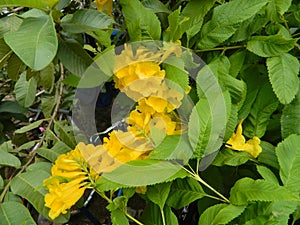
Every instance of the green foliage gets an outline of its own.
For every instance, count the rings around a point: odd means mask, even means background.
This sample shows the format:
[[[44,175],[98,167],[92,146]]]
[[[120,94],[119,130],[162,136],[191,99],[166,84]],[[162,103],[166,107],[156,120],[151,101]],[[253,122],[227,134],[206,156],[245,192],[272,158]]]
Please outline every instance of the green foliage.
[[[26,207],[20,203],[14,202],[5,202],[0,204],[0,216],[1,224],[5,225],[18,224],[34,225],[36,224]]]

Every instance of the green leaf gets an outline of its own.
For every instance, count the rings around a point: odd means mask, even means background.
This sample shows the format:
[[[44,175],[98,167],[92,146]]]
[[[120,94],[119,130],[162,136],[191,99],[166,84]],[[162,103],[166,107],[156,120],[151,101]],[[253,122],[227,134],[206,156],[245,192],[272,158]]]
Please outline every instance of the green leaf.
[[[151,201],[157,205],[162,209],[164,206],[169,195],[171,186],[171,182],[169,182],[167,183],[157,184],[153,186],[149,186],[148,185],[146,194],[150,201]]]
[[[44,197],[46,193],[46,190],[42,188],[42,184],[44,179],[49,178],[50,174],[43,170],[38,170],[36,171],[26,172],[14,177],[11,182],[11,189],[13,193],[18,195],[24,198],[30,202],[36,210],[46,218],[50,220],[48,216],[49,210],[49,208],[45,207]],[[68,221],[69,213],[66,213],[68,214],[61,215],[54,220],[55,223],[64,223]]]
[[[84,73],[85,71],[88,67],[93,61],[92,59],[79,43],[75,40],[71,39],[66,40],[62,40],[61,37],[59,40],[58,57],[62,62],[65,67],[72,73],[76,75],[81,77]]]
[[[19,224],[32,225],[37,225],[31,216],[31,215],[29,211],[23,204],[16,202],[3,202],[5,203],[0,203],[0,217],[1,225],[15,225]]]
[[[243,124],[244,129],[244,133],[247,137],[252,138],[253,136],[262,137],[265,133],[271,116],[273,112],[277,109],[278,105],[278,101],[269,83],[267,82],[261,87],[253,104],[251,107],[249,115]]]
[[[49,10],[49,8],[51,8],[55,5],[57,4],[58,0],[3,0],[0,4],[0,8],[12,6],[20,6],[32,8],[37,8],[45,10]]]
[[[279,185],[278,179],[277,178],[273,172],[268,168],[264,166],[256,165],[257,170],[262,177],[263,179],[275,184]]]
[[[294,46],[297,41],[296,39],[288,38],[287,38],[281,34],[275,34],[277,35],[263,36],[255,36],[250,39],[251,40],[247,42],[247,50],[248,50],[259,56],[264,57],[280,56],[283,53],[285,53],[291,50]]]
[[[0,151],[10,152],[14,150],[13,149],[12,142],[11,141],[7,141],[3,143],[0,145]]]
[[[230,222],[232,220],[237,217],[245,210],[246,206],[239,206],[224,204],[225,203],[221,204],[218,204],[210,207],[204,211],[204,213],[200,216],[198,224],[201,225],[217,225],[226,224]]]
[[[267,142],[263,141],[262,140],[260,144],[262,148],[262,151],[258,157],[258,160],[259,162],[272,167],[278,170],[279,170],[279,166],[277,157],[275,153],[275,147],[271,144]]]
[[[14,15],[7,16],[3,18],[0,19],[0,36],[1,40],[0,42],[5,41],[2,39],[4,35],[5,34],[11,31],[15,31],[18,30],[19,26],[22,24],[23,20],[18,16],[13,14]],[[2,51],[0,49],[0,55]],[[1,56],[0,58],[2,58]]]
[[[237,77],[237,76],[242,68],[243,65],[246,57],[246,51],[244,50],[242,51],[237,51],[230,56],[229,59],[230,63],[230,67],[229,74],[233,77]]]
[[[28,125],[24,126],[19,129],[16,130],[15,133],[24,133],[31,130],[36,128],[40,126],[44,121],[46,121],[45,119],[41,119],[41,120],[36,121]]]
[[[45,96],[41,97],[41,106],[43,113],[43,114],[46,118],[50,118],[52,114],[54,108],[57,102],[58,94],[57,96],[57,92],[55,96]]]
[[[284,185],[285,186],[291,190],[297,193],[300,191],[300,173],[299,169],[300,163],[300,135],[292,134],[283,141],[284,142],[279,143],[275,150],[277,155],[280,167],[280,177]]]
[[[276,9],[277,12],[281,15],[282,15],[286,12],[287,12],[290,6],[291,6],[292,0],[273,0],[270,2],[274,2]]]
[[[2,150],[0,150],[0,156],[1,154],[0,161],[0,165],[8,166],[18,168],[21,166],[21,162],[20,161],[17,157],[12,154]]]
[[[197,47],[202,49],[209,48],[213,48],[224,42],[226,40],[233,35],[239,26],[240,23],[250,18],[256,14],[268,1],[266,0],[255,0],[250,2],[247,0],[240,0],[238,1],[232,1],[228,3],[223,4],[214,8],[213,13],[211,20],[204,24],[201,30],[200,40],[198,43]]]
[[[120,2],[122,7],[122,11],[128,28],[133,26],[138,29],[141,30],[142,38],[144,39],[159,40],[161,35],[161,28],[160,23],[156,15],[151,11],[145,8],[140,1],[136,0],[121,0]],[[135,30],[129,29],[129,30],[129,35],[131,38],[131,33]]]
[[[52,61],[56,54],[58,45],[57,40],[56,32],[52,18],[52,17],[47,15],[47,16],[25,18],[21,26],[16,32],[12,32],[5,34],[4,38],[6,42],[19,58],[27,65],[32,69],[37,71],[42,69],[46,67]]]
[[[26,113],[27,111],[27,109],[19,105],[18,102],[14,101],[1,101],[0,104],[0,113]]]
[[[24,107],[28,107],[32,105],[34,103],[37,86],[37,83],[35,77],[31,77],[27,82],[26,77],[26,73],[22,73],[15,85],[14,92],[16,95],[16,99],[20,105]]]
[[[55,71],[54,64],[52,63],[50,63],[47,67],[40,71],[39,76],[39,85],[43,86],[44,89],[49,91],[50,92],[51,92],[54,86],[55,78]]]
[[[286,138],[287,137],[291,134],[300,134],[300,123],[297,122],[300,121],[300,113],[299,115],[300,109],[300,87],[294,100],[289,104],[284,106],[282,113],[281,120],[281,130],[282,138]]]
[[[100,10],[85,9],[82,9],[78,10],[72,15],[69,14],[67,19],[63,19],[61,23],[62,28],[67,32],[74,33],[81,33],[94,31],[109,28],[110,25],[114,22],[112,18],[105,13],[98,11]],[[71,18],[68,17],[70,16]]]
[[[218,166],[222,166],[226,165],[231,166],[238,166],[246,163],[250,158],[249,154],[245,152],[239,152],[231,150],[232,149],[225,148],[218,153],[214,161],[213,160],[213,165]]]
[[[112,225],[121,225],[119,224],[125,225],[129,225],[128,219],[127,218],[125,214],[119,209],[115,209],[110,212],[112,214],[110,214]]]
[[[290,219],[290,215],[296,210],[297,206],[297,202],[291,201],[276,201],[278,202],[274,202],[271,207],[272,212],[272,216],[270,220],[275,224],[289,224]]]
[[[146,206],[141,217],[140,218],[144,225],[163,225],[161,213],[160,208],[155,204],[151,202],[149,202]]]
[[[164,5],[161,1],[157,0],[142,0],[142,5],[143,3],[144,7],[154,12],[155,13],[169,13],[167,14],[171,13],[171,12],[166,5]]]
[[[42,170],[47,172],[50,173],[52,167],[52,163],[46,162],[36,162],[34,163],[29,165],[26,170],[27,172],[34,171],[38,171]]]
[[[298,73],[300,68],[300,64],[297,58],[288,53],[284,53],[279,56],[268,58],[266,62],[268,69],[269,78],[272,85],[274,91],[279,100],[283,104],[289,104],[294,98],[298,91],[299,87],[299,82]]]
[[[0,189],[1,191],[4,185],[4,181],[1,175],[0,176]]]
[[[168,22],[169,26],[166,30],[166,34],[164,38],[165,41],[174,41],[179,40],[182,36],[184,32],[187,27],[185,22],[189,19],[180,17],[180,13],[181,9],[179,7],[178,9],[172,12],[168,17]]]
[[[80,77],[73,74],[68,74],[68,76],[62,80],[63,83],[72,87],[77,87],[80,81]]]
[[[141,186],[148,185],[170,181],[171,181],[177,178],[182,178],[187,176],[187,172],[184,171],[179,164],[166,161],[160,161],[147,159],[145,160],[136,160],[122,165],[113,171],[109,173],[104,173],[102,176],[108,180],[123,185],[131,187],[134,186]],[[129,176],[128,171],[131,171]]]
[[[292,192],[287,188],[283,186],[280,186],[266,180],[254,180],[250,178],[246,177],[237,181],[231,189],[230,194],[230,202],[235,205],[245,205],[249,203],[255,201],[267,201],[271,202],[278,201],[299,201],[298,195]]]
[[[66,124],[66,121],[54,121],[54,130],[58,137],[67,145],[72,149],[74,149],[76,145],[76,141],[73,132],[73,127]]]
[[[170,82],[171,80],[171,86],[175,86],[174,89],[179,89],[180,92],[185,93],[186,90],[189,83],[189,78],[188,73],[184,70],[180,69],[177,67],[170,64],[164,64],[164,68],[166,72],[166,80],[167,78]],[[178,87],[179,86],[181,87]]]
[[[54,146],[50,149],[42,147],[36,150],[37,154],[38,154],[43,157],[54,163],[57,158],[58,157],[62,154],[64,154],[72,150],[70,147],[63,142],[61,141],[57,141]]]
[[[15,82],[18,78],[23,65],[23,63],[16,54],[13,54],[9,59],[7,62],[7,66],[6,67],[7,73],[10,79],[14,80]]]
[[[183,208],[183,207],[188,205],[196,200],[200,199],[207,195],[203,190],[199,182],[192,178],[187,177],[189,178],[179,179],[175,180],[172,185],[170,194],[169,195],[166,204],[171,207],[177,209]]]

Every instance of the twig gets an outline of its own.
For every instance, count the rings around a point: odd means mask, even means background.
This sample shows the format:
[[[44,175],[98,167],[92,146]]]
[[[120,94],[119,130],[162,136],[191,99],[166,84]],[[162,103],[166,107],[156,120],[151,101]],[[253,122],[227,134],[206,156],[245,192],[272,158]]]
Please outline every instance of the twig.
[[[220,51],[220,50],[224,52],[225,51],[231,49],[237,49],[244,48],[247,46],[243,45],[238,45],[240,46],[229,46],[219,47],[207,49],[194,50],[194,52],[198,53],[199,52],[215,51]]]

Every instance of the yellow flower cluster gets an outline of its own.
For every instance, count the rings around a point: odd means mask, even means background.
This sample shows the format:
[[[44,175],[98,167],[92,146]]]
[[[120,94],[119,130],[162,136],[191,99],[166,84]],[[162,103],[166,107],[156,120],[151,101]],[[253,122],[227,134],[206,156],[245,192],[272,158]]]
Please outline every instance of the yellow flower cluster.
[[[247,141],[246,141],[244,136],[242,134],[242,124],[243,120],[241,120],[237,127],[236,133],[233,134],[230,139],[226,142],[225,146],[231,149],[239,151],[244,151],[248,153],[254,157],[255,158],[259,157],[258,156],[262,151],[262,149],[260,145],[260,140],[259,138],[255,136]]]
[[[62,213],[63,214],[67,213],[67,210],[71,208],[82,196],[86,188],[88,188],[92,182],[96,182],[100,178],[98,174],[93,170],[89,168],[78,147],[77,147],[69,153],[60,155],[57,159],[54,165],[51,170],[51,177],[43,181],[43,186],[50,192],[45,195],[45,206],[50,208],[49,217],[54,220],[57,217]]]

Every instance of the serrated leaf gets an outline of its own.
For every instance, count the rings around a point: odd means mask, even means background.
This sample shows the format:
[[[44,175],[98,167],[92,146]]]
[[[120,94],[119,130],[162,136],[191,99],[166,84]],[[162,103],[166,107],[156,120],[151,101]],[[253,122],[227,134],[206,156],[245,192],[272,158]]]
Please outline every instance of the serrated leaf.
[[[291,134],[300,134],[300,123],[297,122],[300,121],[300,113],[299,115],[300,109],[300,90],[299,88],[298,93],[293,101],[289,104],[284,106],[282,113],[281,120],[281,130],[282,138],[286,138],[287,137]]]
[[[31,216],[31,215],[29,211],[23,204],[16,202],[10,201],[12,202],[8,202],[0,203],[0,217],[1,225],[18,225],[16,224],[37,225]]]
[[[222,166],[226,165],[231,166],[238,166],[243,164],[247,162],[250,158],[249,154],[245,152],[239,152],[231,150],[232,149],[225,148],[218,153],[214,161],[213,160],[213,165],[218,166]]]
[[[166,204],[173,208],[178,209],[183,208],[183,207],[188,205],[196,200],[203,198],[206,194],[203,190],[199,182],[192,178],[187,177],[189,178],[179,179],[175,180],[172,185],[170,194],[169,195]]]
[[[1,154],[0,161],[0,165],[4,166],[8,166],[18,168],[21,166],[21,162],[20,161],[17,157],[12,154],[5,151],[0,150],[0,156]]]
[[[64,65],[68,70],[76,75],[81,77],[84,73],[85,71],[88,67],[93,61],[92,59],[83,48],[77,41],[72,39],[64,40],[63,41],[60,37],[59,41],[58,56]]]
[[[216,225],[227,224],[232,220],[237,217],[245,210],[246,206],[239,206],[224,204],[218,204],[213,206],[212,206],[205,210],[203,214],[200,216],[198,224],[201,225]]]
[[[30,202],[36,210],[46,218],[51,219],[48,217],[49,209],[50,208],[45,207],[44,197],[46,193],[46,190],[42,188],[42,184],[44,179],[49,178],[50,174],[43,170],[38,170],[36,171],[26,172],[14,177],[11,182],[11,189],[13,193],[18,195],[24,198]],[[63,223],[67,222],[69,217],[69,213],[66,214],[62,215],[61,215],[54,220],[55,223]]]
[[[278,180],[275,175],[275,174],[268,168],[264,166],[258,165],[256,166],[257,170],[262,177],[263,179],[278,185],[279,184]]]
[[[181,9],[179,8],[171,13],[168,17],[168,22],[169,26],[166,30],[166,34],[164,38],[166,41],[174,41],[179,40],[182,36],[184,32],[187,27],[185,22],[189,19],[185,18],[181,18],[180,16],[180,13]]]
[[[294,46],[297,41],[296,39],[288,38],[285,37],[281,34],[275,34],[277,35],[263,36],[255,36],[250,39],[251,40],[247,42],[247,50],[248,50],[259,56],[264,57],[268,57],[279,56],[283,53],[285,53],[291,50]]]
[[[150,201],[151,201],[157,205],[162,209],[164,206],[170,192],[171,185],[171,181],[167,183],[157,184],[153,186],[149,186],[148,185],[146,194]]]
[[[265,180],[254,180],[250,178],[246,177],[237,181],[231,189],[230,194],[230,202],[235,205],[245,205],[251,202],[256,201],[265,201],[270,202],[279,201],[299,201],[298,195],[292,192],[287,188],[283,186],[280,186]]]
[[[278,225],[283,224],[288,224],[290,219],[290,214],[292,214],[295,210],[297,206],[297,202],[291,201],[277,201],[273,203],[271,207],[272,212],[272,216],[269,220],[275,224],[277,223]]]
[[[181,178],[187,176],[187,172],[184,171],[179,164],[166,161],[160,161],[147,159],[145,160],[136,160],[122,165],[113,171],[109,173],[104,173],[102,176],[108,180],[123,185],[131,187],[134,186],[141,186],[148,185],[165,182],[173,180],[177,178]],[[128,171],[131,171],[129,176]]]
[[[244,50],[242,51],[238,51],[234,53],[229,57],[230,65],[229,74],[233,77],[237,77],[244,63],[246,56],[246,51]]]
[[[300,136],[295,134],[292,134],[283,141],[284,142],[279,143],[275,150],[277,155],[280,167],[280,177],[284,185],[285,186],[291,190],[297,193],[299,192],[300,188],[300,173],[299,169],[300,163]]]
[[[37,83],[35,77],[31,77],[27,82],[26,77],[26,73],[22,73],[15,85],[14,92],[16,96],[16,99],[20,105],[24,107],[28,107],[32,105],[34,103],[37,85]]]
[[[31,130],[36,128],[40,126],[44,121],[46,121],[45,119],[41,119],[41,120],[36,121],[28,125],[24,126],[19,129],[16,130],[15,133],[24,133]]]
[[[292,0],[271,0],[274,2],[276,9],[277,12],[281,15],[283,15],[289,8],[291,6]]]
[[[13,54],[9,59],[7,62],[7,66],[6,67],[7,73],[10,79],[14,80],[15,82],[18,79],[21,69],[23,65],[23,63],[16,54]]]
[[[105,13],[98,11],[100,10],[84,9],[80,9],[75,12],[72,16],[70,14],[67,16],[71,16],[72,17],[65,20],[67,21],[63,20],[61,23],[62,28],[67,32],[74,33],[81,33],[94,31],[102,29],[106,29],[114,22],[112,18]]]
[[[136,0],[121,0],[120,2],[122,7],[122,11],[125,18],[126,24],[129,26],[133,26],[138,29],[136,30],[141,30],[142,38],[142,39],[159,40],[161,35],[161,28],[160,23],[156,15],[151,11],[145,8],[140,1]],[[129,35],[131,38],[131,32],[135,31],[131,28],[129,31]]]
[[[267,81],[260,89],[254,102],[251,107],[250,112],[247,118],[243,124],[244,124],[244,133],[247,137],[252,138],[253,136],[262,137],[265,133],[271,116],[273,112],[277,109],[278,105],[278,101],[269,83]]]
[[[29,0],[31,1],[25,0],[3,0],[0,4],[0,8],[4,7],[13,6],[20,6],[32,8],[37,8],[45,10],[48,10],[54,6],[59,1],[57,0]]]
[[[279,56],[268,58],[266,62],[268,69],[268,75],[274,91],[279,100],[283,104],[289,104],[294,98],[298,91],[299,87],[299,82],[298,73],[300,68],[300,64],[297,58],[288,53],[284,53]]]
[[[222,43],[230,37],[232,36],[239,26],[239,22],[240,23],[250,18],[256,14],[263,6],[267,4],[268,0],[257,0],[249,2],[248,0],[242,0],[238,1],[232,1],[228,3],[223,4],[214,8],[212,19],[202,26],[201,32],[200,41],[198,42],[197,47],[202,49],[215,47]]]
[[[25,18],[20,28],[16,31],[5,34],[4,38],[6,42],[19,58],[27,65],[32,69],[37,71],[42,69],[46,67],[53,59],[55,57],[58,45],[56,32],[52,18],[53,17],[46,15],[48,16],[44,16],[33,18],[34,17]]]
[[[125,214],[119,209],[115,209],[110,212],[112,214],[110,214],[112,225],[121,225],[119,224],[125,225],[129,225],[128,219],[127,218]]]

